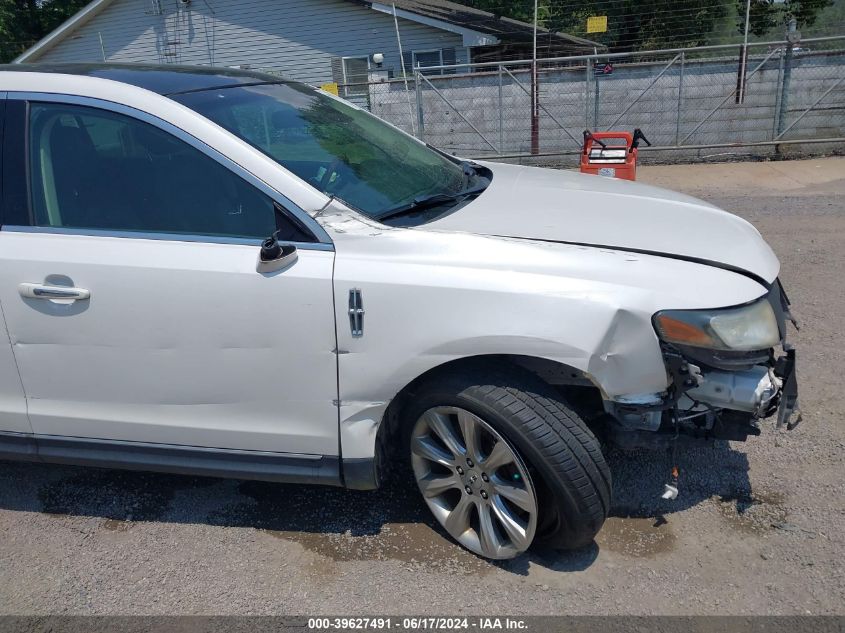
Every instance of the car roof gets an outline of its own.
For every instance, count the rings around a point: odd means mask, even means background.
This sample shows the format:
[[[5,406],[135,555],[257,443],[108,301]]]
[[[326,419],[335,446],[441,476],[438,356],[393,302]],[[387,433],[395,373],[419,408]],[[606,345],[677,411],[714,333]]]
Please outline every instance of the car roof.
[[[63,64],[12,64],[0,65],[0,72],[35,72],[93,77],[107,79],[128,84],[167,96],[181,93],[245,85],[251,85],[267,83],[288,83],[276,75],[241,69],[191,66],[129,64],[61,63]]]

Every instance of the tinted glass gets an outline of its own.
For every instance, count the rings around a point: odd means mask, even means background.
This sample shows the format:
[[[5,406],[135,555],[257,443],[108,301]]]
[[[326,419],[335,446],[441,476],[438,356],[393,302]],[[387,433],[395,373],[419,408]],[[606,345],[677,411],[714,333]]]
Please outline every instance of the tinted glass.
[[[395,207],[425,196],[440,194],[450,195],[459,191],[465,186],[465,174],[460,166],[368,113],[306,86],[295,84],[274,84],[268,85],[235,87],[176,95],[172,98],[195,110],[255,146],[287,169],[326,194],[334,195],[371,217],[376,217]]]
[[[276,228],[276,214],[271,200],[231,171],[179,139],[147,123],[122,115],[98,109],[71,105],[35,103],[31,105],[29,127],[31,192],[35,224],[41,226],[255,238],[268,237]]]

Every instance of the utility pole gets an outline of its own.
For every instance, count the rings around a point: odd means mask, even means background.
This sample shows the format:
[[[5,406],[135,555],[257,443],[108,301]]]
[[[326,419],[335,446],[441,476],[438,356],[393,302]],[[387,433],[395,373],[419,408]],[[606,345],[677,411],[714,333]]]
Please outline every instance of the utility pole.
[[[531,154],[539,154],[539,94],[538,79],[537,56],[537,40],[538,18],[538,0],[534,0],[534,7],[533,51],[532,59],[531,78]]]
[[[750,12],[751,0],[747,0],[746,7],[744,33],[744,41],[740,57],[740,64],[737,91],[736,103],[744,103],[745,94],[747,65],[748,40],[750,21]]]
[[[737,81],[736,98],[736,103],[743,103],[746,96],[746,89],[748,50],[748,45],[750,25],[750,10],[752,0],[746,0],[746,7],[744,33],[744,39],[740,57],[740,64]],[[772,4],[779,5],[784,5],[787,0],[771,0]]]
[[[789,104],[792,64],[793,52],[793,48],[800,40],[801,35],[797,28],[797,22],[795,18],[791,18],[788,23],[786,35],[786,47],[784,55],[784,66],[781,91],[781,97],[779,109],[777,116],[777,135],[778,137],[784,132]]]

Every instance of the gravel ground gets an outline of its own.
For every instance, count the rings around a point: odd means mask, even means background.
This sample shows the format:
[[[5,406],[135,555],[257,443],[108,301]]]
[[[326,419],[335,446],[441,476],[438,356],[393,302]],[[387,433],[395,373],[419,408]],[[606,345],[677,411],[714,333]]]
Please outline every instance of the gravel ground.
[[[643,168],[640,178],[690,192],[746,217],[758,227],[782,260],[784,282],[803,327],[793,340],[798,345],[803,423],[793,433],[777,432],[767,423],[760,438],[681,453],[681,496],[672,503],[658,498],[671,466],[664,453],[616,454],[609,456],[615,482],[613,513],[594,545],[575,553],[536,552],[502,564],[487,563],[453,545],[433,526],[409,482],[402,480],[374,493],[20,463],[0,463],[0,613],[9,614],[408,614],[828,614],[845,612],[843,448],[845,399],[840,392],[841,333],[844,328],[845,159],[794,162]]]

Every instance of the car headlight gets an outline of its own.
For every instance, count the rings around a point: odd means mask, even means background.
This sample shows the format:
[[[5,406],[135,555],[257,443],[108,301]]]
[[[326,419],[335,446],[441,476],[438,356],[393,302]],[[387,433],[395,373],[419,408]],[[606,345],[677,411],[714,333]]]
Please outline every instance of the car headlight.
[[[776,316],[769,302],[764,298],[754,303],[736,308],[705,310],[668,310],[655,313],[653,321],[658,334],[663,341],[687,346],[720,350],[746,351],[767,349],[778,344],[781,338]]]

